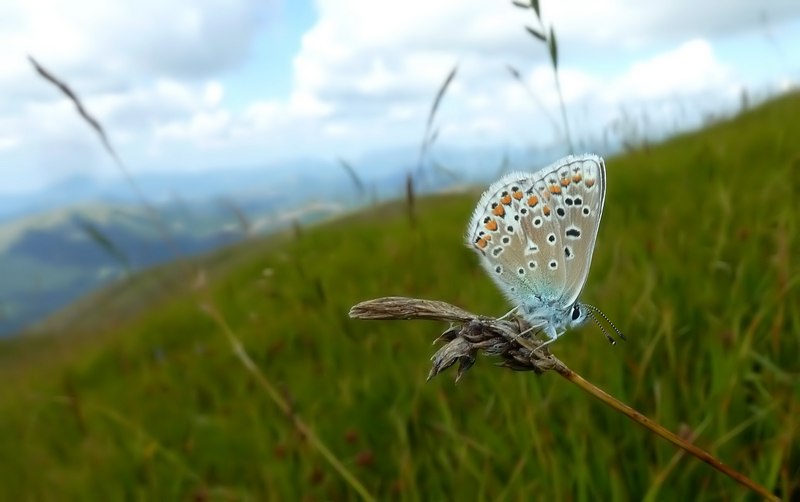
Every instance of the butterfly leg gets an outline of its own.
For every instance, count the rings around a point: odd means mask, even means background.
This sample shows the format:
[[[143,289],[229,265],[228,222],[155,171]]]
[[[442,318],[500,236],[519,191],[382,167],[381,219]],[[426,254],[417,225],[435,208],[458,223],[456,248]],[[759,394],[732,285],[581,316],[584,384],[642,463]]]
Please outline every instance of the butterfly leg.
[[[513,341],[520,343],[523,345],[528,346],[518,341],[518,339],[527,335],[532,332],[536,334],[542,329],[543,323],[533,324],[523,331],[514,336]]]
[[[518,305],[513,308],[505,314],[496,320],[503,320],[510,316],[512,314],[521,307]]]
[[[520,333],[515,336],[515,339],[526,335],[535,329],[539,327],[537,326],[530,326],[530,327],[526,329]]]
[[[538,348],[542,348],[548,345],[557,339],[560,335],[555,329],[550,326],[542,329],[542,325],[538,325],[530,327],[515,337],[515,339],[528,333],[535,329],[539,330],[536,333],[543,331],[547,336],[547,340],[539,345]]]
[[[548,339],[548,340],[540,344],[538,348],[541,349],[545,347],[554,341],[555,341],[555,338],[551,338],[553,339]]]

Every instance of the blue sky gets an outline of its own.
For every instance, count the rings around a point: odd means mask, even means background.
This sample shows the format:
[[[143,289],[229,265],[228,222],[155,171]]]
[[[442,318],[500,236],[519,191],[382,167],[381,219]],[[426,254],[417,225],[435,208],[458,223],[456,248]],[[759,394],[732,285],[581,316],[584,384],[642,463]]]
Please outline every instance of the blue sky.
[[[54,0],[9,0],[0,6],[0,146],[1,193],[26,193],[77,175],[105,178],[119,176],[92,133],[78,118],[69,102],[35,76],[25,58],[30,54],[74,87],[90,110],[107,126],[112,141],[135,175],[156,172],[190,172],[248,166],[266,169],[292,159],[319,159],[316,169],[339,169],[334,159],[344,156],[362,169],[383,169],[413,163],[432,98],[446,74],[457,63],[460,71],[438,113],[439,148],[497,150],[543,148],[559,140],[547,115],[558,117],[558,104],[545,49],[524,32],[525,24],[535,24],[532,14],[501,0],[411,0],[402,3],[372,0],[177,0],[167,3],[156,0],[76,0],[68,4]],[[621,116],[647,117],[647,133],[655,135],[694,125],[705,113],[733,110],[744,90],[757,98],[799,86],[800,62],[792,56],[800,45],[800,2],[789,0],[702,2],[686,0],[643,2],[635,0],[540,0],[546,23],[554,25],[559,39],[561,80],[573,135],[584,140],[608,135]],[[507,63],[518,69],[535,99],[506,72]]]
[[[292,60],[301,48],[301,38],[304,33],[312,28],[316,19],[313,2],[305,0],[279,2],[266,14],[264,28],[254,37],[250,56],[243,65],[221,78],[221,82],[227,90],[225,100],[228,105],[236,109],[244,109],[248,103],[269,96],[285,99],[290,95],[292,88]]]

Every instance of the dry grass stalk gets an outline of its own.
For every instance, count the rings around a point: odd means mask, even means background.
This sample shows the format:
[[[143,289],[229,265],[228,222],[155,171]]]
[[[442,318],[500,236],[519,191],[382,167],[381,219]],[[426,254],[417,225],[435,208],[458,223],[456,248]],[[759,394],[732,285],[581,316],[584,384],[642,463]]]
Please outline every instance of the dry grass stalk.
[[[456,381],[474,364],[478,353],[502,358],[501,366],[520,371],[533,371],[538,374],[552,370],[617,411],[743,485],[768,500],[780,500],[766,488],[724,464],[709,453],[688,442],[602,390],[586,380],[569,368],[549,351],[549,346],[540,348],[541,342],[522,334],[528,332],[531,325],[519,316],[510,316],[500,319],[476,315],[445,302],[399,297],[385,297],[359,303],[350,309],[350,317],[367,320],[400,320],[419,319],[447,321],[452,325],[437,339],[446,343],[431,358],[433,364],[428,376],[428,380],[458,362]]]

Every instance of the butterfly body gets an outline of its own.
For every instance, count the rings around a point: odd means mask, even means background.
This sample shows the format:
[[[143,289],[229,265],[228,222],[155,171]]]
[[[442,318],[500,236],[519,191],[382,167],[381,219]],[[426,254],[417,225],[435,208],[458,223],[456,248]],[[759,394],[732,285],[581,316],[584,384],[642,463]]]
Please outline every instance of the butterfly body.
[[[587,154],[562,159],[533,173],[517,172],[507,174],[491,185],[481,197],[467,228],[467,244],[479,254],[482,266],[523,317],[552,340],[591,317],[593,307],[577,302],[589,271],[605,197],[606,176],[604,160],[597,155]]]

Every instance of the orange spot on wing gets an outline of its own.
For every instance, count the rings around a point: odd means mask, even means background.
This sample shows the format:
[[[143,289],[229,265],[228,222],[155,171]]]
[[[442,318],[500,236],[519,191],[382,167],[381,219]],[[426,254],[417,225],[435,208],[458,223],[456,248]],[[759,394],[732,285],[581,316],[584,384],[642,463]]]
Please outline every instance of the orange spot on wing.
[[[502,217],[505,213],[504,207],[502,205],[498,205],[492,211],[494,215]]]
[[[582,178],[581,174],[576,174],[572,177],[572,181],[577,184],[578,183],[582,180]]]
[[[595,184],[595,180],[593,179],[586,179],[585,183],[587,187],[591,187]]]
[[[548,205],[544,205],[542,210],[545,216],[549,216],[551,214],[551,210]]]
[[[538,197],[534,195],[532,195],[528,200],[527,202],[530,207],[535,207],[538,203]]]
[[[486,248],[488,244],[488,240],[484,237],[485,238],[481,238],[476,242],[475,246],[481,249],[482,249]]]
[[[512,200],[511,195],[505,194],[507,195],[503,196],[500,200],[503,204],[508,205],[510,205],[511,201]]]
[[[562,178],[560,182],[562,187],[567,187],[570,183],[570,182],[569,178]]]
[[[561,194],[562,191],[560,186],[555,184],[554,185],[550,185],[549,188],[550,193],[555,194]]]
[[[520,200],[523,198],[523,194],[521,191],[517,191],[513,193],[513,198],[519,201]]]
[[[496,221],[495,220],[491,220],[485,224],[485,228],[491,231],[495,231],[498,229],[498,225]]]

